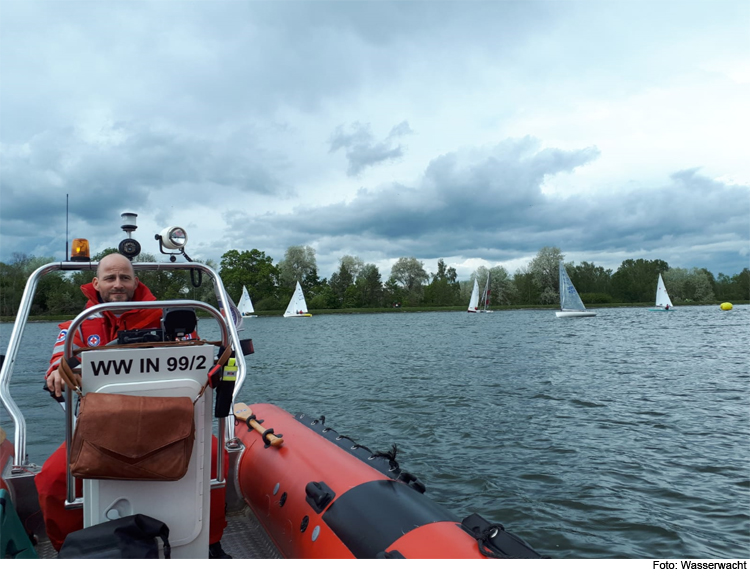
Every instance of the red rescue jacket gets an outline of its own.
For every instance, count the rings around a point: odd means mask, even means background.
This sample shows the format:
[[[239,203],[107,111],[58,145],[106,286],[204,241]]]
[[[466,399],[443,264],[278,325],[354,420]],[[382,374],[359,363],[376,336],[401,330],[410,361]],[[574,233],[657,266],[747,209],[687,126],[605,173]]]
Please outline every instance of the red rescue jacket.
[[[74,336],[72,349],[105,345],[117,338],[118,331],[125,330],[157,328],[161,327],[162,309],[138,309],[125,311],[118,316],[108,311],[101,312],[94,314],[85,320]],[[72,321],[67,321],[59,324],[60,331],[54,346],[49,368],[46,374],[45,379],[58,367],[63,354],[64,343],[68,335],[68,330]],[[81,286],[81,290],[88,299],[86,309],[99,304],[103,301],[91,282]],[[145,284],[138,282],[132,301],[153,301],[157,299]]]

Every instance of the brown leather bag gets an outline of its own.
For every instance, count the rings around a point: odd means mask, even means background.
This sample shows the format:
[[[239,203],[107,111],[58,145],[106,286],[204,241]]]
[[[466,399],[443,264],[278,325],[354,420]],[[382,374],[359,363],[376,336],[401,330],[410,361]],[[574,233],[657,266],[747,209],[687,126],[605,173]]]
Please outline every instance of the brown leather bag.
[[[175,481],[186,475],[192,453],[195,435],[194,406],[210,384],[209,377],[195,400],[185,397],[161,397],[98,393],[83,394],[81,388],[81,376],[73,371],[64,358],[58,367],[63,380],[80,398],[79,414],[71,445],[70,462],[73,477],[95,479]],[[230,355],[231,347],[226,347],[217,364],[223,367]]]
[[[116,394],[93,393],[84,395],[80,405],[78,419],[71,446],[71,472],[74,477],[94,479],[142,480],[176,481],[186,474],[194,444],[195,430],[193,401],[187,397],[153,397]]]

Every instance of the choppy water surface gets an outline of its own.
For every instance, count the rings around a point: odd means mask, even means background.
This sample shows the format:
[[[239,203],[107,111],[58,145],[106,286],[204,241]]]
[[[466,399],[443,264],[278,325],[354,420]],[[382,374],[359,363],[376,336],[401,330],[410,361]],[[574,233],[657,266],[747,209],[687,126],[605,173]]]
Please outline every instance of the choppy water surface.
[[[604,309],[590,319],[556,319],[552,311],[516,311],[479,315],[452,313],[322,315],[307,319],[258,318],[246,321],[244,335],[253,337],[256,353],[247,359],[249,374],[240,398],[248,403],[273,402],[292,412],[326,417],[326,424],[376,450],[398,444],[401,468],[417,475],[427,486],[429,496],[461,515],[477,512],[519,534],[546,556],[586,558],[750,558],[750,376],[747,356],[750,340],[750,307],[739,307],[725,313],[715,307],[681,307],[674,313],[656,313],[641,309]],[[56,334],[56,324],[29,324],[24,339],[26,347],[14,372],[13,394],[28,419],[30,460],[40,463],[63,438],[62,412],[41,390],[42,375]],[[205,336],[215,336],[214,324],[201,320],[200,331]],[[6,348],[11,326],[0,324],[1,347]],[[0,414],[0,424],[10,429],[7,413]]]

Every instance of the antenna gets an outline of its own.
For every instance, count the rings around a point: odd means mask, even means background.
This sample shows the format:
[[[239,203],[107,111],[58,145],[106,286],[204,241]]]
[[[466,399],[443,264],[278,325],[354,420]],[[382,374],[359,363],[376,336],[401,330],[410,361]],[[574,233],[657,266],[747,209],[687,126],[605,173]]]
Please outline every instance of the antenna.
[[[66,253],[66,262],[69,260],[68,255],[69,255],[68,238],[68,204],[69,196],[70,195],[66,194],[66,247],[65,245]]]

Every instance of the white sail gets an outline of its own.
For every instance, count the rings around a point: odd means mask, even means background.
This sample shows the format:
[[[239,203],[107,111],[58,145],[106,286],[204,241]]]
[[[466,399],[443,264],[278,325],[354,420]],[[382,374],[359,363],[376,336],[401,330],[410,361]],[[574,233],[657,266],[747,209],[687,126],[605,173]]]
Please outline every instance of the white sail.
[[[479,303],[479,292],[478,283],[475,277],[472,293],[467,312],[475,313],[477,312]]]
[[[246,316],[254,313],[254,309],[248,292],[245,286],[243,286],[242,293],[238,306],[239,310],[243,316]]]
[[[480,305],[482,309],[478,311],[484,313],[492,313],[493,311],[489,309],[490,301],[490,275],[488,271],[488,274],[486,284],[481,297]]]
[[[295,290],[283,316],[286,317],[311,316],[308,312],[303,292],[299,282],[297,282]]]
[[[587,311],[575,287],[569,277],[565,268],[562,259],[559,264],[559,281],[560,303],[561,311],[555,313],[557,317],[580,317],[595,316],[595,312]]]
[[[672,302],[665,287],[665,285],[661,274],[659,274],[657,285],[656,298],[655,306],[661,308],[672,308],[673,306]]]

